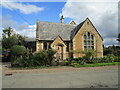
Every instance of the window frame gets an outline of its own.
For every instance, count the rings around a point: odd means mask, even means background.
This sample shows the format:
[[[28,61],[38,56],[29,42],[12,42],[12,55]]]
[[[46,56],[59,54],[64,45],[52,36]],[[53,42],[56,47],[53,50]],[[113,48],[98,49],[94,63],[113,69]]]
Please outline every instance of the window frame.
[[[95,39],[94,41],[94,36],[90,31],[89,33],[88,31],[84,33],[83,36],[83,46],[84,50],[94,50],[95,48],[94,43]],[[86,38],[85,39],[85,37],[86,37]]]

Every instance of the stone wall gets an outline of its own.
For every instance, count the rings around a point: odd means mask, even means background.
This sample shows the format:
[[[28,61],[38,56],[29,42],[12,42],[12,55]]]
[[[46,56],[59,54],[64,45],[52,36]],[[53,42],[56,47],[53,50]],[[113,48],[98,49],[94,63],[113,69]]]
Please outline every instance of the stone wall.
[[[97,53],[96,54],[97,57],[103,57],[103,40],[102,39],[94,27],[89,19],[87,19],[84,23],[80,30],[79,30],[75,36],[72,41],[73,43],[73,51],[78,52],[82,52],[84,51],[84,42],[83,38],[84,40],[83,36],[85,32],[90,32],[93,36],[94,34],[94,49]],[[79,54],[75,53],[74,56],[74,58],[80,57],[84,56],[84,54],[80,54],[80,53]]]

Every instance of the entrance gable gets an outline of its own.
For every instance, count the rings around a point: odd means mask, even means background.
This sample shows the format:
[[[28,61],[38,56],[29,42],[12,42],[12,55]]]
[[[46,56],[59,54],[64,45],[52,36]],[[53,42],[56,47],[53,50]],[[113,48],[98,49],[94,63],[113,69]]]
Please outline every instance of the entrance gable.
[[[58,35],[54,40],[52,44],[51,43],[51,47],[55,47],[53,46],[59,44],[60,46],[60,44],[64,46],[65,48],[66,46],[64,42],[60,36]]]

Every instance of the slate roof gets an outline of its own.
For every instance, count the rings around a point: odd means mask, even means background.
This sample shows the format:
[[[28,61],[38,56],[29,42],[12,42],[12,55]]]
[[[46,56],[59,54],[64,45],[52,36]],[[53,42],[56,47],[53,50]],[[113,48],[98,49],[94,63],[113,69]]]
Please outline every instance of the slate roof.
[[[84,21],[82,22],[74,28],[71,32],[70,40],[71,39],[72,40],[77,33],[84,23],[86,21]]]
[[[73,24],[58,23],[46,22],[37,21],[37,31],[38,29],[37,34],[39,34],[39,40],[53,40],[59,35],[65,42],[65,40],[68,41],[72,40],[77,33],[84,23],[88,18],[87,19],[80,23],[79,25]],[[101,38],[103,40],[101,36],[98,32],[96,28],[95,28],[93,24],[92,24],[98,34]],[[90,22],[92,23],[91,20]]]
[[[58,35],[64,40],[70,40],[71,34],[71,32],[77,25],[72,24],[58,23],[44,22],[38,21],[37,24],[38,22],[37,26],[38,24],[37,30],[38,28],[38,33],[40,33],[39,38],[39,40],[54,40]]]
[[[36,41],[36,38],[30,38],[26,37],[25,40],[25,41],[29,41],[27,42],[32,41]]]

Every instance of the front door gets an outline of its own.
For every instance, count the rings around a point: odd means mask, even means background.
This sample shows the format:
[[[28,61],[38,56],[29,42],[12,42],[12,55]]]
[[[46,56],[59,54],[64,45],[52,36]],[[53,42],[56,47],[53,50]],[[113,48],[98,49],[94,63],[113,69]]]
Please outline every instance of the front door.
[[[61,45],[56,45],[56,59],[59,60],[63,60],[63,46]]]

